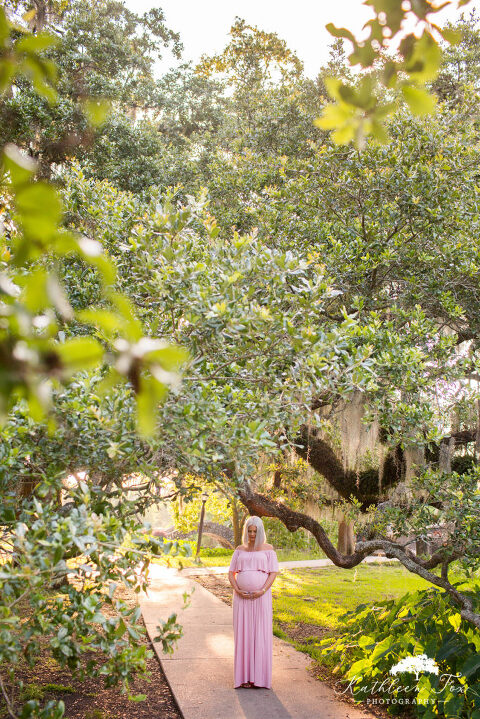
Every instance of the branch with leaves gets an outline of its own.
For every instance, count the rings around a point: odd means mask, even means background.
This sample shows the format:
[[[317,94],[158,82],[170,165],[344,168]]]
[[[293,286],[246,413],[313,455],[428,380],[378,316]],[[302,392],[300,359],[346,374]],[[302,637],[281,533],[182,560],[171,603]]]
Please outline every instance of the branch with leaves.
[[[347,144],[353,140],[359,149],[364,148],[366,137],[370,135],[380,142],[388,142],[385,118],[403,103],[407,104],[413,114],[422,115],[433,113],[435,106],[435,98],[425,87],[426,83],[434,81],[437,77],[442,56],[441,41],[453,44],[459,41],[459,33],[449,28],[442,28],[434,22],[435,14],[445,7],[455,4],[447,1],[439,5],[431,0],[413,0],[407,4],[401,0],[366,0],[363,4],[373,9],[374,17],[366,23],[363,29],[368,29],[369,33],[365,39],[359,40],[347,28],[337,28],[331,22],[325,27],[336,38],[347,39],[352,45],[354,51],[348,56],[351,66],[360,66],[361,71],[357,82],[346,82],[334,77],[325,78],[325,82],[330,95],[335,102],[327,104],[315,124],[321,129],[332,130],[332,140],[339,144]],[[389,54],[389,47],[396,43],[398,47],[397,56]],[[457,0],[458,9],[472,0]],[[410,32],[405,29],[413,22],[414,26]]]

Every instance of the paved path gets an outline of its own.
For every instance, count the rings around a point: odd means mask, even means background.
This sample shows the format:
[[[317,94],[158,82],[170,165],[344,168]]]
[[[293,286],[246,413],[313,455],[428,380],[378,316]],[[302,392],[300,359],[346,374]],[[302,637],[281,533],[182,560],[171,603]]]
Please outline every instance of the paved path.
[[[178,642],[173,655],[163,655],[161,643],[156,643],[154,647],[184,719],[304,719],[374,719],[373,714],[338,699],[333,689],[314,678],[308,670],[311,664],[310,658],[279,638],[273,636],[273,665],[272,690],[233,688],[233,652],[234,648],[232,608],[196,582],[191,576],[195,573],[224,573],[229,567],[208,568],[206,572],[194,567],[182,571],[153,564],[150,573],[149,590],[139,598],[148,635],[153,640],[160,619],[166,620],[171,613],[177,612],[177,620],[183,627],[183,636]],[[280,570],[294,566],[323,566],[331,564],[330,560],[313,560],[308,562],[280,562]],[[183,593],[193,591],[189,606],[183,611]],[[370,557],[367,561],[385,561],[385,557]]]

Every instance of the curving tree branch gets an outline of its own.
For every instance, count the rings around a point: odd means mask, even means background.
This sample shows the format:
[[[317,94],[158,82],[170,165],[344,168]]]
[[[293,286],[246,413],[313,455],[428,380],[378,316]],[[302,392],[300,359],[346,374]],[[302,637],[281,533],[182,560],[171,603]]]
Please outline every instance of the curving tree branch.
[[[460,616],[480,630],[480,615],[474,612],[472,601],[453,586],[445,577],[445,571],[441,577],[429,571],[438,566],[447,564],[464,555],[460,548],[443,547],[426,560],[416,555],[400,543],[384,539],[375,539],[356,543],[354,554],[346,555],[339,552],[331,542],[322,526],[313,518],[303,513],[291,509],[281,502],[276,501],[253,491],[248,483],[243,483],[239,489],[239,497],[252,515],[274,517],[280,520],[291,533],[302,527],[310,532],[326,555],[336,566],[349,569],[359,565],[371,552],[382,549],[387,557],[397,559],[411,572],[420,576],[430,583],[443,589],[448,593],[460,609]]]

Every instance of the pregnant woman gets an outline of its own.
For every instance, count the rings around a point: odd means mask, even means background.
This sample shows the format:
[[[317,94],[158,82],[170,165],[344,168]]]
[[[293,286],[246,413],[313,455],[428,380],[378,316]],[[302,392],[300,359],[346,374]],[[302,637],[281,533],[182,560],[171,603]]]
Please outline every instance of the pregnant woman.
[[[271,586],[279,571],[279,567],[276,553],[271,545],[265,542],[265,532],[262,520],[257,516],[250,516],[245,523],[243,533],[243,544],[236,548],[229,567],[229,581],[234,589],[233,608],[234,643],[234,687],[260,687],[271,688],[273,639]]]

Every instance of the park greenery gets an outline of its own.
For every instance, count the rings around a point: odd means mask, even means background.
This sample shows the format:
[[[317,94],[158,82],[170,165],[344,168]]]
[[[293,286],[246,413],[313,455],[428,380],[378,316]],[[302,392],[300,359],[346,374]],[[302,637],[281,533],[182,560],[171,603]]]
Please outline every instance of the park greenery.
[[[63,703],[29,700],[19,707],[11,693],[20,656],[33,665],[45,651],[77,676],[98,676],[129,691],[133,675],[145,667],[140,614],[114,597],[120,583],[141,592],[152,555],[189,554],[188,544],[170,542],[144,531],[143,513],[160,502],[183,502],[177,525],[186,532],[193,527],[203,489],[212,493],[212,517],[232,524],[236,544],[247,513],[260,515],[286,533],[310,534],[336,566],[351,570],[378,549],[431,586],[423,596],[385,605],[381,627],[367,608],[346,632],[371,632],[383,663],[414,647],[403,630],[405,606],[416,632],[428,607],[436,612],[424,649],[443,660],[447,646],[462,646],[456,669],[467,668],[469,686],[479,686],[478,641],[480,614],[477,598],[480,549],[480,466],[479,133],[480,28],[474,12],[438,31],[430,22],[431,2],[368,1],[375,13],[369,40],[360,44],[347,30],[333,28],[330,60],[314,80],[304,77],[302,63],[279,36],[235,19],[225,51],[156,77],[153,64],[165,46],[180,56],[182,43],[158,9],[138,16],[116,0],[8,1],[0,11],[0,145],[2,149],[0,265],[0,550],[0,689],[9,717],[62,718]],[[343,655],[341,641],[329,649],[347,674],[360,661],[366,680],[379,670],[365,641]],[[342,515],[335,547],[331,527],[307,513],[305,502],[328,505],[325,486],[336,495]],[[464,697],[439,708],[444,716],[480,717],[480,708],[465,688]],[[174,614],[159,623],[157,639],[168,653],[181,633],[180,619]],[[404,35],[397,56],[387,54],[384,41],[400,35],[409,11],[423,28],[421,36]],[[103,652],[104,662],[81,663],[91,650]],[[352,41],[355,53],[347,58],[342,39]],[[115,609],[115,617],[101,612],[106,603]],[[403,628],[400,640],[387,623]]]
[[[393,715],[400,716],[418,701],[422,717],[430,719],[440,716],[475,716],[480,703],[477,679],[479,635],[474,629],[463,624],[454,606],[442,592],[393,563],[389,565],[361,565],[353,577],[336,568],[285,570],[274,584],[274,632],[280,637],[293,642],[295,646],[318,662],[318,670],[325,678],[325,670],[335,678],[335,690],[338,694],[376,702],[376,706],[391,707]],[[435,657],[441,671],[420,673],[416,676],[411,672],[389,672],[400,657],[420,656]],[[466,578],[458,573],[456,578],[459,584]]]

